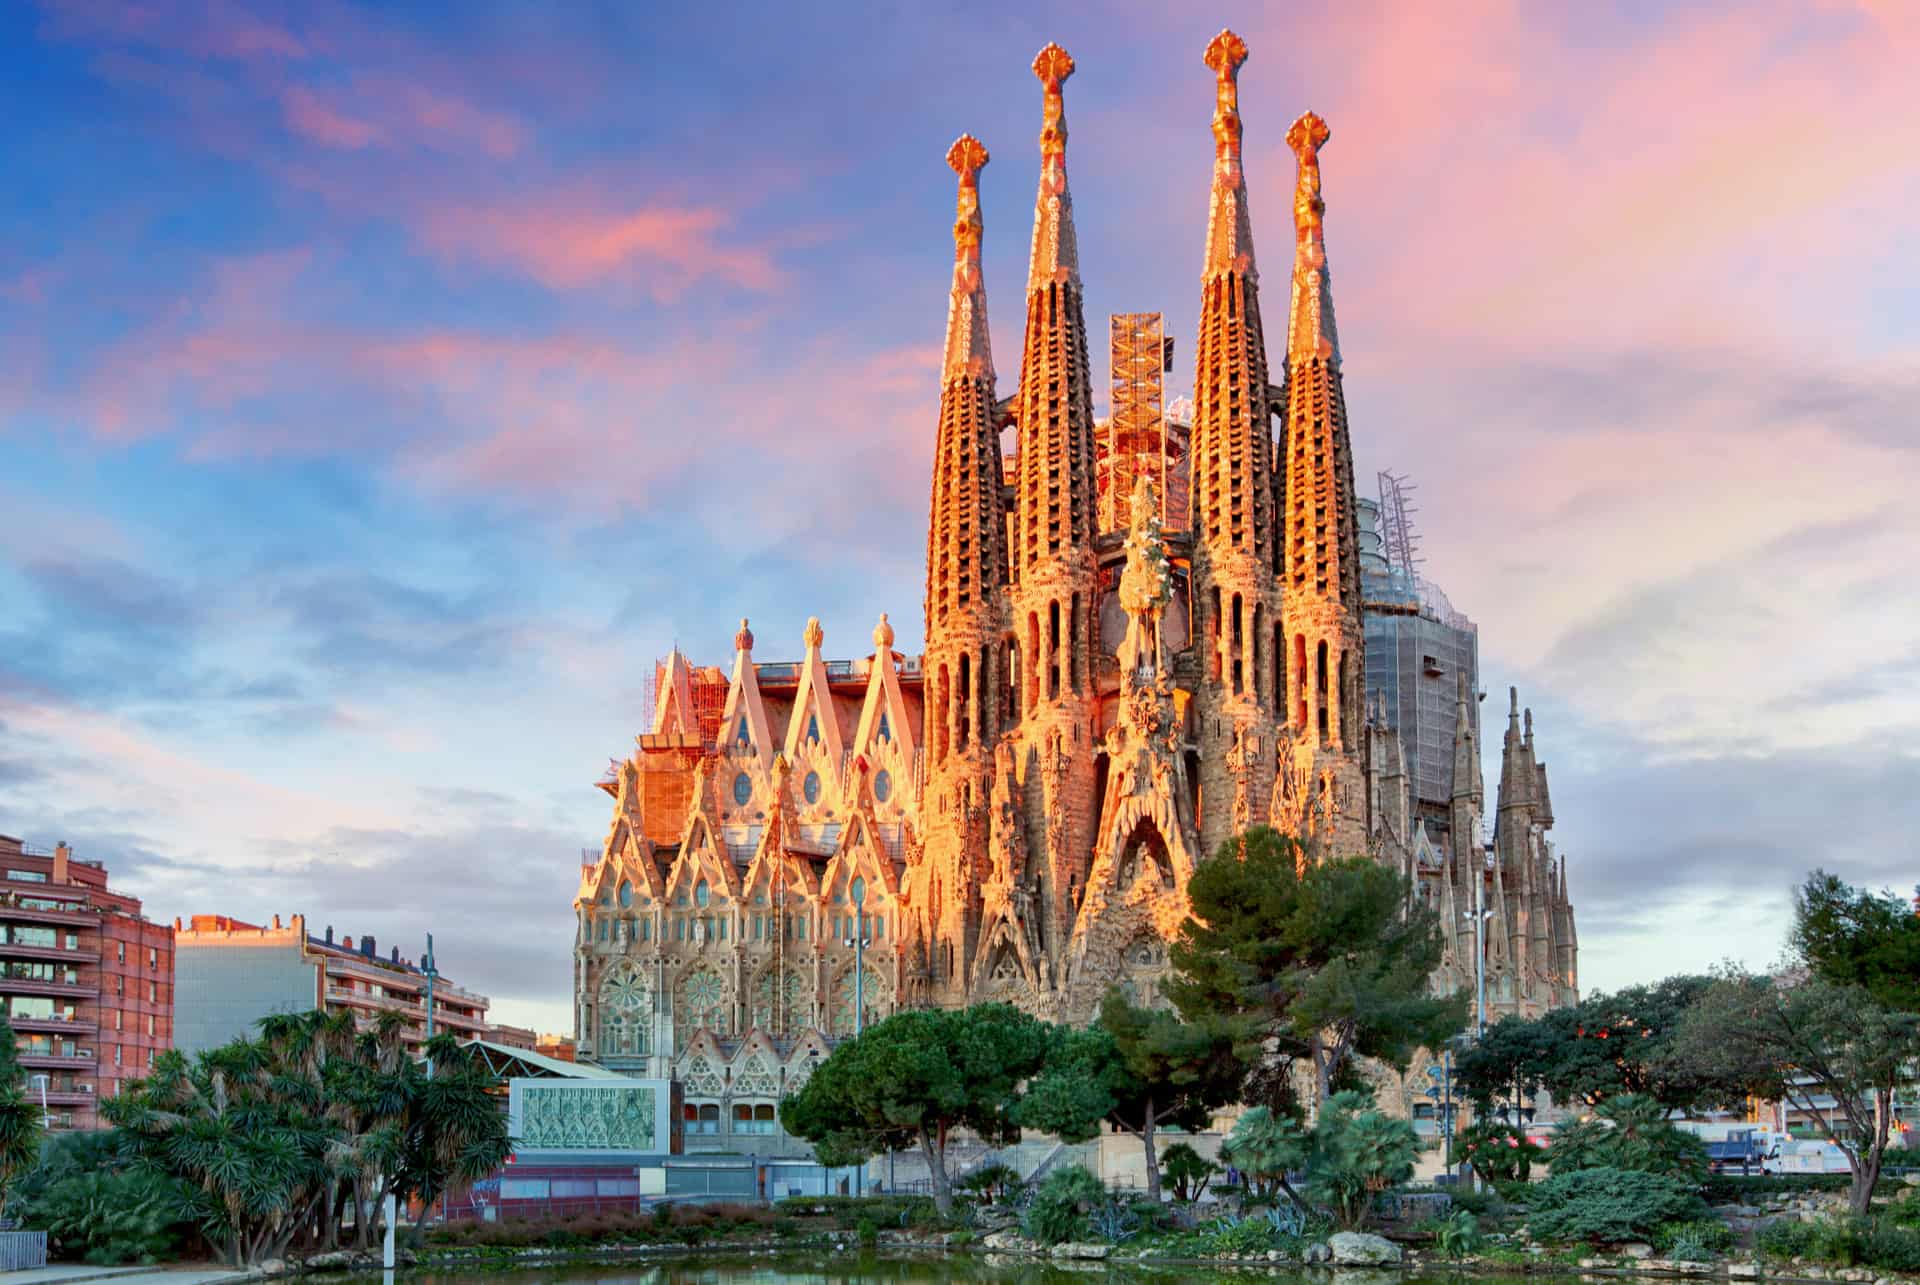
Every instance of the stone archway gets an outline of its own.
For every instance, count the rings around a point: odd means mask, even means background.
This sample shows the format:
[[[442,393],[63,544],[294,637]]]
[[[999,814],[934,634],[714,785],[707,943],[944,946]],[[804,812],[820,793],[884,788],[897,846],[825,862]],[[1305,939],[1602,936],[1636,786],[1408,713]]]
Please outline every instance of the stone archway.
[[[1175,885],[1173,862],[1167,842],[1150,816],[1143,815],[1139,818],[1122,847],[1117,867],[1118,876],[1116,887],[1123,894],[1132,888],[1143,872],[1150,870],[1164,889],[1172,889]]]

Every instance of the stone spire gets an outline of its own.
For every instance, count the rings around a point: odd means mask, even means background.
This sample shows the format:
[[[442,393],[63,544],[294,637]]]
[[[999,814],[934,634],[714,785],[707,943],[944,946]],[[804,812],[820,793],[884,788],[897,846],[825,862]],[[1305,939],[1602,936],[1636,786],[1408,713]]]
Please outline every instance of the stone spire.
[[[963,377],[986,380],[991,388],[993,375],[984,284],[981,268],[982,221],[977,177],[990,158],[986,148],[974,137],[963,134],[949,149],[946,162],[959,176],[956,217],[954,228],[955,255],[943,367],[943,382]]]
[[[988,160],[987,150],[971,135],[962,135],[950,148],[946,160],[959,176],[953,273],[931,494],[926,611],[930,660],[948,639],[950,618],[963,613],[967,618],[952,625],[966,635],[997,633],[998,592],[1006,580],[1005,518],[1001,498],[1001,461],[984,286],[979,265],[983,227],[978,198],[978,173]],[[937,751],[941,739],[930,738]]]
[[[1084,751],[1096,738],[1095,648],[1098,571],[1094,553],[1096,494],[1091,389],[1086,330],[1065,154],[1067,134],[1061,88],[1075,67],[1066,50],[1049,43],[1032,63],[1044,91],[1040,178],[1036,204],[1019,387],[1013,403],[1019,438],[1011,577],[1013,583],[1011,631],[1018,654],[1021,751],[1038,767],[1043,788],[1035,793],[1029,766],[1025,817],[1048,919],[1039,935],[1054,967],[1059,966],[1086,882],[1096,802],[1092,756]]]
[[[1288,351],[1290,363],[1314,356],[1338,365],[1340,359],[1323,231],[1325,204],[1321,190],[1318,150],[1330,139],[1330,128],[1319,115],[1309,111],[1296,120],[1286,136],[1299,161],[1295,199],[1296,251],[1289,322]]]
[[[1337,342],[1334,338],[1324,245],[1319,150],[1330,137],[1326,123],[1311,111],[1298,118],[1286,136],[1299,161],[1294,207],[1296,238],[1285,384],[1282,459],[1272,478],[1278,515],[1277,564],[1287,630],[1287,721],[1296,743],[1316,746],[1323,768],[1337,783],[1355,781],[1360,771],[1354,764],[1364,697],[1364,644],[1355,491]],[[1336,833],[1336,849],[1352,845]]]
[[[1032,64],[1044,88],[1044,123],[1040,138],[1042,159],[1027,292],[1027,318],[1016,412],[1019,429],[1019,466],[1016,576],[1025,581],[1048,563],[1082,563],[1091,587],[1094,498],[1091,388],[1071,201],[1065,167],[1066,130],[1060,86],[1074,71],[1073,59],[1056,44],[1047,45]]]
[[[1190,490],[1193,537],[1192,603],[1201,672],[1196,696],[1200,741],[1200,846],[1208,852],[1231,835],[1237,823],[1227,806],[1241,790],[1266,797],[1272,777],[1273,713],[1282,706],[1280,599],[1274,581],[1274,506],[1268,373],[1244,172],[1237,78],[1249,52],[1242,38],[1224,30],[1209,43],[1203,59],[1217,81],[1212,129],[1215,145],[1196,352]]]
[[[1076,69],[1072,57],[1058,45],[1050,42],[1036,57],[1032,68],[1044,87],[1043,128],[1040,137],[1042,162],[1027,286],[1029,293],[1050,282],[1079,284],[1077,246],[1065,162],[1067,131],[1061,87]]]

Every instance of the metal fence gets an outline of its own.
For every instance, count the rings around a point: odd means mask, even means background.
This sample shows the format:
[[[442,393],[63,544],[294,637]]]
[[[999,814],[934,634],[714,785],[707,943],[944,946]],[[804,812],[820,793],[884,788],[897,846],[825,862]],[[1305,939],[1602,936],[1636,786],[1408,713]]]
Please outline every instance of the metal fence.
[[[41,1231],[10,1230],[0,1232],[0,1272],[44,1268],[47,1264],[47,1232]]]

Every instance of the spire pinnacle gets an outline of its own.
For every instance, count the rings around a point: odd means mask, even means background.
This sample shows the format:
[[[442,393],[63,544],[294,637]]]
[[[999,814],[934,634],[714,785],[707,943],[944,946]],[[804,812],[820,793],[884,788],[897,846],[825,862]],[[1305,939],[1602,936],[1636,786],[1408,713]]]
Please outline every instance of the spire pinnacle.
[[[1287,141],[1299,160],[1294,209],[1297,241],[1289,328],[1288,363],[1296,364],[1318,358],[1337,364],[1339,357],[1323,231],[1324,205],[1317,151],[1330,139],[1330,129],[1324,120],[1311,110],[1298,118],[1288,131]]]
[[[991,383],[993,374],[983,277],[980,258],[983,229],[978,190],[978,172],[990,161],[988,150],[970,134],[963,134],[948,150],[946,161],[959,177],[954,233],[955,255],[942,382],[960,378],[982,378]]]
[[[1231,30],[1222,30],[1206,48],[1204,61],[1216,74],[1216,102],[1212,125],[1216,150],[1211,189],[1206,257],[1202,280],[1231,272],[1254,276],[1254,257],[1250,218],[1242,161],[1242,123],[1238,106],[1237,76],[1249,53],[1245,42]]]
[[[1051,282],[1078,284],[1077,247],[1065,166],[1067,131],[1061,87],[1076,69],[1072,57],[1056,43],[1048,43],[1035,58],[1032,69],[1044,88],[1043,123],[1040,139],[1042,162],[1027,290],[1031,291]]]

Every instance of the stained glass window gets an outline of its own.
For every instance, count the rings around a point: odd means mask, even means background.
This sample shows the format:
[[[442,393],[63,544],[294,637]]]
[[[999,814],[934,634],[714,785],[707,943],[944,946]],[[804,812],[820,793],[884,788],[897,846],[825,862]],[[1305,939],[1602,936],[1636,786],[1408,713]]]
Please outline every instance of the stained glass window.
[[[733,782],[732,791],[734,800],[737,805],[744,805],[750,800],[752,791],[751,781],[746,773],[742,772],[736,775]]]
[[[708,882],[702,878],[696,885],[694,891],[694,901],[697,906],[704,908],[709,905],[710,897],[710,888]]]
[[[630,882],[623,880],[620,884],[618,890],[618,900],[621,907],[626,908],[631,906],[633,897],[633,890]]]
[[[883,742],[890,741],[890,726],[888,714],[882,710],[877,729],[877,739]]]
[[[809,772],[805,778],[803,784],[804,797],[808,803],[817,803],[821,792],[821,783],[817,772]]]
[[[891,792],[891,782],[890,773],[885,769],[881,769],[876,773],[873,783],[873,795],[876,800],[883,803],[887,801]]]

